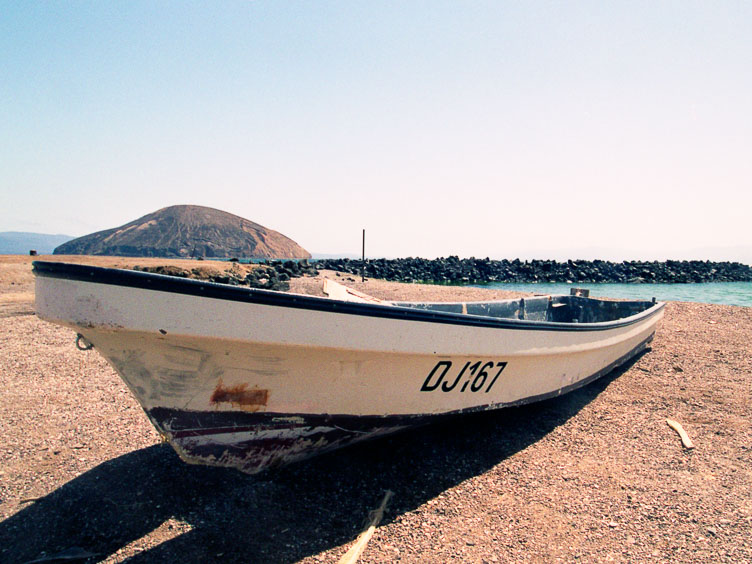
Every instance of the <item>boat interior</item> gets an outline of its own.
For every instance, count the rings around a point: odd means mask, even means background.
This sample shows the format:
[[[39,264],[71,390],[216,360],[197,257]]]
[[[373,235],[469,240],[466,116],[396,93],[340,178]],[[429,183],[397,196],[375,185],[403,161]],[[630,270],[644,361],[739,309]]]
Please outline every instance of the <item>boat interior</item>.
[[[461,302],[443,303],[391,302],[394,306],[414,308],[423,310],[498,318],[570,323],[591,323],[615,321],[626,318],[646,310],[653,306],[655,302],[643,301],[609,301],[570,295],[553,295],[492,302]]]

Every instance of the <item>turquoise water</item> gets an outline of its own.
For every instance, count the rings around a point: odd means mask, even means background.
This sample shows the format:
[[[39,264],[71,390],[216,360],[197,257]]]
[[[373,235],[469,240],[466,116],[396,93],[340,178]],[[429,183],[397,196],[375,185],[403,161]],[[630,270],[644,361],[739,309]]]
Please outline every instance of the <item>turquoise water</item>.
[[[716,283],[652,284],[597,283],[570,284],[562,283],[490,283],[479,287],[547,294],[569,294],[572,287],[578,287],[590,289],[590,297],[605,297],[627,299],[649,300],[654,297],[660,301],[679,301],[708,303],[745,306],[752,306],[752,282],[718,282]]]

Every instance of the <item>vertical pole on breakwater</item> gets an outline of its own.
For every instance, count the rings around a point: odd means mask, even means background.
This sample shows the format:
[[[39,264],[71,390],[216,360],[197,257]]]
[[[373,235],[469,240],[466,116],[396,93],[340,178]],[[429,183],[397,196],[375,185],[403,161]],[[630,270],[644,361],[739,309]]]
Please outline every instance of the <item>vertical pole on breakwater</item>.
[[[362,232],[362,268],[361,272],[362,276],[362,282],[366,281],[365,280],[365,229],[363,229]]]

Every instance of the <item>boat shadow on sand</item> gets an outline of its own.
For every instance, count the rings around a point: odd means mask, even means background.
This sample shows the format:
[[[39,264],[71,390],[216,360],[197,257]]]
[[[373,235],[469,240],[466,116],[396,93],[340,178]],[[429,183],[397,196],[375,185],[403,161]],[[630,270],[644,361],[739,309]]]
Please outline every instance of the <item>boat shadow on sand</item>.
[[[292,562],[353,541],[361,530],[368,512],[378,505],[386,489],[395,492],[382,525],[419,506],[457,484],[482,473],[540,439],[573,416],[633,364],[636,360],[587,386],[559,398],[489,413],[454,417],[443,422],[344,449],[265,474],[250,477],[234,470],[191,466],[181,462],[168,445],[157,445],[129,453],[101,464],[0,523],[0,561],[27,562],[68,551],[69,557],[79,553],[80,561],[100,561],[135,541],[136,553],[127,562],[189,562],[220,560],[224,562]],[[148,548],[137,541],[160,526],[171,537],[169,519],[189,524],[191,530]]]

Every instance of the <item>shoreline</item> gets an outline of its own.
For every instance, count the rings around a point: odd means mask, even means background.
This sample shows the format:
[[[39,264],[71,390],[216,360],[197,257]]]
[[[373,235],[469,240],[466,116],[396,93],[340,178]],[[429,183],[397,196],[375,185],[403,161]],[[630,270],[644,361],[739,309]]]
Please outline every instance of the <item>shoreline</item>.
[[[635,284],[611,282],[574,284],[556,283],[504,283],[489,284],[487,287],[518,291],[526,291],[543,294],[565,294],[570,292],[571,288],[580,287],[590,290],[590,296],[617,299],[650,299],[654,297],[660,301],[675,301],[752,307],[752,282],[723,282]]]
[[[39,320],[33,313],[33,278],[29,262],[47,257],[0,258],[0,385],[0,408],[4,414],[0,438],[0,561],[23,562],[73,549],[97,555],[84,561],[121,562],[129,558],[169,562],[218,560],[316,563],[336,561],[354,542],[369,511],[377,507],[387,488],[395,492],[386,514],[365,550],[364,562],[521,561],[612,561],[733,562],[752,560],[752,441],[750,387],[752,380],[752,308],[670,301],[651,350],[623,369],[555,400],[458,419],[347,448],[258,477],[184,464],[161,440],[116,373],[95,351],[77,351],[72,331]],[[293,278],[290,291],[320,293],[321,278],[330,277],[374,296],[388,299],[441,301],[515,297],[527,294],[467,287],[408,284],[323,272],[318,277]],[[81,258],[101,266],[174,264],[164,259]],[[681,422],[696,448],[685,450],[677,434],[666,423],[667,417]]]

